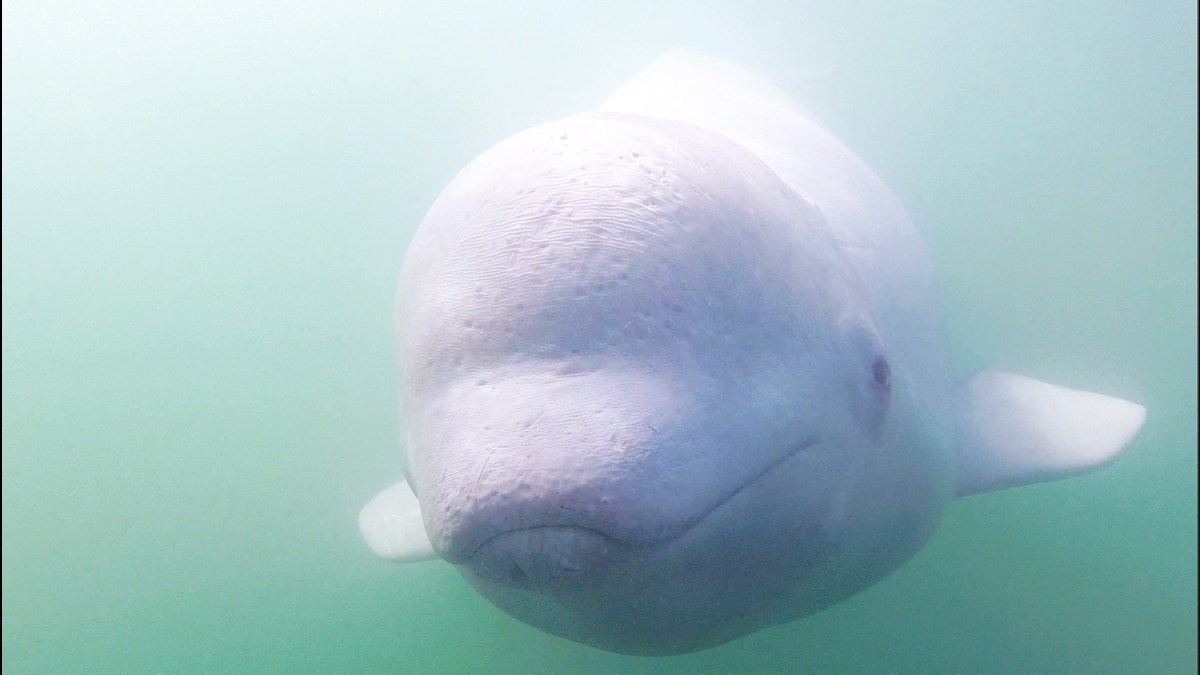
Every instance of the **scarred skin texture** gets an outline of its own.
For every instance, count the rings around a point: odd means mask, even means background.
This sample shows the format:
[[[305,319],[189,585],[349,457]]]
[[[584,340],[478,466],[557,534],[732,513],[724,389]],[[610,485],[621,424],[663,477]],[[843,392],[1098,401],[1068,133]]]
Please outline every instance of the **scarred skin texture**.
[[[437,553],[456,565],[485,597],[514,616],[551,633],[614,651],[662,655],[703,649],[770,625],[810,614],[867,586],[911,556],[928,537],[952,492],[945,425],[921,412],[919,402],[939,395],[939,385],[912,375],[921,337],[896,336],[908,349],[891,348],[892,333],[912,319],[877,321],[878,289],[863,267],[870,241],[852,245],[821,209],[754,153],[725,135],[687,123],[619,112],[575,115],[522,132],[485,153],[454,179],[431,209],[408,251],[396,302],[409,482],[421,502],[425,528]]]

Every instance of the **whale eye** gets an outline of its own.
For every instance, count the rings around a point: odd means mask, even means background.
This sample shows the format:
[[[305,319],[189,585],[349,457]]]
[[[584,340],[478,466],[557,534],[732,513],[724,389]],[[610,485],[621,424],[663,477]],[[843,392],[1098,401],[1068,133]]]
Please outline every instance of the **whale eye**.
[[[873,360],[872,367],[872,372],[875,384],[881,388],[889,388],[891,383],[891,376],[890,367],[886,359],[882,356],[878,356]]]

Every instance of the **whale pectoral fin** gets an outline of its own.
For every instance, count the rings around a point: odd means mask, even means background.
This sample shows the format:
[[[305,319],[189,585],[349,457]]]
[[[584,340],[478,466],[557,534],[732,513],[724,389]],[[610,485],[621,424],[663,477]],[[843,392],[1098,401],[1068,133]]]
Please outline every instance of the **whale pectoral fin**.
[[[1094,393],[1070,389],[1014,374],[995,371],[982,371],[965,383],[960,412],[957,492],[959,496],[1068,477],[1099,468],[1112,459],[1131,443],[1144,423],[1146,412],[1142,406],[1125,400]]]
[[[380,557],[401,562],[411,562],[431,559],[437,557],[425,531],[418,501],[414,493],[406,481],[402,480],[378,494],[361,510],[358,519],[360,532],[373,552]]]

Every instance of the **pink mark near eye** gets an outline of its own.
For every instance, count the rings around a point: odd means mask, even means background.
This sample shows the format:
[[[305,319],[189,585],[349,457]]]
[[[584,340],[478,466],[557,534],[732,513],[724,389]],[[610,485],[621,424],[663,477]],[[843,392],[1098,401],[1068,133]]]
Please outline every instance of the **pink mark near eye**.
[[[890,386],[891,381],[890,368],[886,359],[882,357],[876,357],[872,365],[872,369],[874,380],[877,386],[885,388]]]

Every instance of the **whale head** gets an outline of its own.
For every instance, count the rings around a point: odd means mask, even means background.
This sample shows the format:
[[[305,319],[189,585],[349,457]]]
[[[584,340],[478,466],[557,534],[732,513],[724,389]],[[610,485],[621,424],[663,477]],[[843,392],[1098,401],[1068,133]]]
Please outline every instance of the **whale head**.
[[[840,511],[859,469],[880,446],[893,397],[894,374],[819,211],[797,195],[753,155],[718,135],[696,127],[627,115],[589,113],[538,126],[503,142],[477,159],[444,190],[409,250],[398,295],[398,338],[402,355],[410,485],[419,500],[426,530],[436,554],[457,565],[487,598],[545,627],[625,651],[687,651],[700,642],[724,639],[742,615],[760,622],[780,596],[802,593],[804,577],[834,554]],[[828,602],[817,593],[805,607]],[[721,593],[696,593],[697,584]]]

